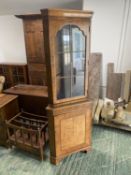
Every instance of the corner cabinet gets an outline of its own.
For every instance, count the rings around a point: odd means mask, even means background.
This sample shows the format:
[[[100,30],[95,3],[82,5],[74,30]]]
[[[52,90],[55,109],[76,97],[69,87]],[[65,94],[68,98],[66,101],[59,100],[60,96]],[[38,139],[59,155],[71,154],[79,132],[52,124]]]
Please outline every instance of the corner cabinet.
[[[41,10],[42,14],[43,25],[44,31],[44,45],[45,49],[46,66],[48,73],[47,77],[48,83],[49,104],[47,108],[47,114],[49,118],[49,127],[50,149],[50,159],[53,164],[56,164],[66,156],[74,152],[81,151],[87,151],[91,149],[91,132],[92,118],[91,114],[92,108],[92,103],[87,99],[88,83],[88,61],[90,54],[90,28],[92,13],[91,11],[67,10],[49,9]]]

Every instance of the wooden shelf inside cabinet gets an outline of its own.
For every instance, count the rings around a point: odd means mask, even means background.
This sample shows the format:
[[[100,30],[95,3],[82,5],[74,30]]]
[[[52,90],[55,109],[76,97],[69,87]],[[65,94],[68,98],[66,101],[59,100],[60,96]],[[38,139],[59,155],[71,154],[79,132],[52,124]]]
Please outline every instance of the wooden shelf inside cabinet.
[[[28,84],[28,76],[27,65],[22,63],[0,63],[0,74],[4,76],[5,76],[5,84],[4,88],[6,89],[21,83],[22,84]]]
[[[87,99],[88,79],[88,62],[90,54],[90,29],[92,12],[90,11],[71,10],[57,9],[41,9],[44,31],[44,48],[45,54],[47,75],[48,87],[48,95],[49,103],[46,109],[49,120],[49,127],[50,149],[50,157],[51,163],[56,164],[60,162],[63,158],[72,153],[77,152],[83,150],[87,151],[91,149],[91,131],[92,115],[91,117],[92,103]]]

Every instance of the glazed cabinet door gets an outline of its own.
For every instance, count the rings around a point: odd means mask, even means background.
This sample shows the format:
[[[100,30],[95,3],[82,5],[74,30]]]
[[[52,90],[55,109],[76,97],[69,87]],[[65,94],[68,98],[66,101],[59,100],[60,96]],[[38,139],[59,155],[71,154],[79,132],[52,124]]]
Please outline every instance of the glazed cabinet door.
[[[47,66],[51,66],[51,74],[47,75],[52,77],[47,79],[49,80],[51,79],[50,85],[52,89],[51,89],[53,96],[51,97],[52,103],[59,104],[62,102],[67,102],[67,101],[79,99],[86,98],[87,94],[88,84],[88,64],[89,54],[90,32],[90,25],[88,20],[78,20],[71,21],[69,22],[65,20],[64,22],[57,20],[53,19],[49,24],[49,34],[50,32],[49,39],[49,44],[51,53],[50,54],[50,63],[47,59],[47,64],[50,64]],[[55,26],[53,30],[52,31],[51,26]]]

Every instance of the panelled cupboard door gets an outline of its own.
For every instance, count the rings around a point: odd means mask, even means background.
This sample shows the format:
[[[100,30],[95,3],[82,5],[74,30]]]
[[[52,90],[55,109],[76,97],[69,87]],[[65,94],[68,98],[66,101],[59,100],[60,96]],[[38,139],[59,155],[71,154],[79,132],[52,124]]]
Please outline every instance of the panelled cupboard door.
[[[44,41],[43,32],[42,24],[42,20],[28,20],[23,24],[25,24],[24,29],[25,27],[25,37],[26,45],[26,49],[28,60],[28,62],[37,63],[45,63],[44,52],[44,44],[43,46]]]
[[[39,72],[35,71],[29,71],[30,76],[30,80],[31,84],[35,85],[39,85],[37,84],[41,85],[45,85],[46,86],[47,85],[46,80],[46,72],[42,71],[37,71]]]
[[[28,68],[29,72],[29,83],[35,85],[47,85],[46,80],[46,72],[45,59],[44,40],[44,31],[42,22],[42,18],[41,14],[27,14],[23,15],[16,15],[16,17],[23,19],[24,30],[25,42],[26,51]]]
[[[45,64],[34,63],[30,63],[28,66],[29,73],[30,77],[29,75],[30,83],[32,83],[34,85],[39,85],[37,84],[42,85],[47,85],[46,74],[46,69],[44,65]]]
[[[86,148],[88,149],[91,145],[91,137],[90,139],[91,131],[91,115],[89,110],[81,112],[73,112],[61,115],[56,117],[54,123],[55,121],[55,127],[56,137],[55,142],[57,143],[56,152],[57,156],[60,156],[61,154],[65,154],[69,152],[74,151],[75,152],[79,147],[79,149]]]
[[[92,118],[92,103],[90,102],[80,102],[82,103],[77,103],[60,106],[56,108],[53,108],[50,106],[47,107],[47,114],[49,118],[49,128],[50,146],[50,150],[51,158],[50,156],[51,163],[56,164],[60,161],[66,156],[72,153],[80,151],[87,151],[91,150],[91,138]]]

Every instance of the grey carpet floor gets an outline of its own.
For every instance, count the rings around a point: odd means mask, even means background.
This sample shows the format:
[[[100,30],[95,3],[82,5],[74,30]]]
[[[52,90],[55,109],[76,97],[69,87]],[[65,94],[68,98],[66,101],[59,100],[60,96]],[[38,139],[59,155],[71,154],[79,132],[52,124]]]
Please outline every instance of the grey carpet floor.
[[[86,153],[77,153],[67,157],[60,164],[56,166],[50,164],[49,159],[49,151],[46,147],[46,160],[42,162],[38,160],[32,155],[28,153],[20,151],[15,148],[11,150],[0,147],[0,175],[131,175],[131,133],[119,130],[94,126],[92,133],[92,144],[93,148],[91,152]]]

